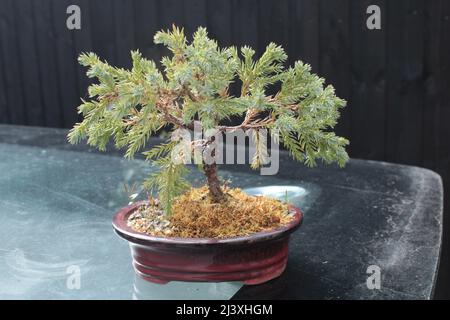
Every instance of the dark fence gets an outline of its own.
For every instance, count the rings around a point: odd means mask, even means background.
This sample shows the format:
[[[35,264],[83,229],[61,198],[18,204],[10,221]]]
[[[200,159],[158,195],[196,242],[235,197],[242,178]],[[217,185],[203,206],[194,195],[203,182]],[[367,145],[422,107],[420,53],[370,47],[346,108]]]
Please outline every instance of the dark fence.
[[[271,1],[243,0],[184,0],[136,1],[124,0],[0,0],[0,123],[61,127],[70,127],[77,119],[76,109],[81,97],[85,96],[88,83],[83,69],[76,64],[76,56],[83,51],[94,51],[114,65],[130,67],[129,50],[139,48],[145,56],[159,60],[163,51],[152,43],[154,33],[175,23],[190,33],[201,25],[208,27],[211,36],[219,40],[221,45],[251,45],[259,54],[270,41],[284,45],[290,58],[289,64],[300,58],[311,64],[315,71],[336,87],[338,94],[349,102],[337,129],[338,133],[349,138],[351,142],[349,149],[351,157],[381,160],[423,166],[435,170],[443,176],[446,190],[450,188],[450,1],[402,0],[389,1],[385,0],[275,0]],[[366,8],[374,3],[381,8],[381,30],[369,30],[366,26]],[[81,30],[70,30],[66,27],[67,7],[76,3],[81,9]],[[443,273],[439,284],[445,292],[449,277]],[[449,263],[448,254],[443,254],[444,269]]]

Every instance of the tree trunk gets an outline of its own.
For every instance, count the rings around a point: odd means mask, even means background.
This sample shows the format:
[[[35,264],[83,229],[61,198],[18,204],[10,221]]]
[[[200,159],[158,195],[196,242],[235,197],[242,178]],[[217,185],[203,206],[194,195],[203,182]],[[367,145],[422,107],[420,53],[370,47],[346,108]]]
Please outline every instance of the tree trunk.
[[[217,171],[217,167],[216,163],[212,163],[214,164],[204,164],[203,168],[207,179],[207,183],[209,190],[210,195],[213,201],[217,203],[221,202],[224,198],[224,194],[220,186],[220,182],[218,178]]]

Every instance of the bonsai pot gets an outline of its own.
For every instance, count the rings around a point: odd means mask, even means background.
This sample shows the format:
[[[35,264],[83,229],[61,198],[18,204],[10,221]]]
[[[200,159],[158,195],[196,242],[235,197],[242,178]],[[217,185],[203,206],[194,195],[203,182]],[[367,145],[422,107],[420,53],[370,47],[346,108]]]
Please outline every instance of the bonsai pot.
[[[290,236],[301,224],[304,214],[298,209],[290,204],[288,213],[294,217],[289,223],[278,228],[245,236],[222,239],[206,238],[195,238],[157,237],[135,231],[127,224],[129,215],[145,202],[139,202],[122,209],[114,216],[113,226],[117,234],[129,242],[135,271],[139,276],[148,281],[163,284],[172,281],[198,281],[207,282],[240,281],[248,285],[260,284],[280,276],[285,269],[288,257],[288,247]]]

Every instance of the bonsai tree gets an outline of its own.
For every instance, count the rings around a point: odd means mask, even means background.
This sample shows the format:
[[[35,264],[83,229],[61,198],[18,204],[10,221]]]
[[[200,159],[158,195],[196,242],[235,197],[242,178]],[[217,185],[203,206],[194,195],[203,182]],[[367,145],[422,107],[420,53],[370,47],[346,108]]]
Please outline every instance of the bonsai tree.
[[[185,178],[188,169],[184,164],[173,161],[171,153],[179,141],[173,138],[146,151],[146,144],[151,136],[161,129],[172,131],[179,129],[192,130],[197,123],[204,129],[214,129],[221,133],[231,132],[238,129],[247,130],[252,128],[257,136],[264,129],[279,136],[279,140],[295,160],[314,167],[320,158],[326,163],[336,162],[342,167],[349,158],[344,147],[349,143],[346,139],[335,135],[331,130],[339,119],[339,109],[345,106],[345,101],[337,97],[331,85],[324,86],[324,80],[311,72],[310,66],[300,61],[288,68],[284,66],[287,56],[283,48],[273,43],[269,44],[259,59],[255,59],[255,51],[246,45],[239,50],[234,47],[220,48],[215,40],[208,38],[207,30],[201,27],[193,35],[193,40],[189,43],[182,29],[173,26],[172,30],[157,32],[154,38],[155,43],[164,45],[171,51],[171,57],[162,57],[160,69],[154,61],[147,60],[137,51],[131,51],[132,69],[128,70],[111,66],[93,53],[82,53],[78,61],[88,68],[87,75],[91,78],[97,78],[99,82],[88,87],[89,100],[83,100],[78,110],[85,118],[70,131],[68,138],[72,144],[87,138],[88,144],[103,150],[112,138],[117,148],[126,148],[125,157],[131,158],[141,150],[148,160],[153,160],[159,170],[145,179],[144,188],[158,191],[158,197],[167,214],[171,213],[173,199],[182,194],[189,186]],[[217,173],[217,163],[204,163],[201,167],[206,177],[206,184],[210,201],[219,204],[228,201]],[[267,150],[257,147],[251,165],[255,169],[263,164]],[[193,141],[192,145],[204,152],[214,142],[214,138]],[[229,117],[241,117],[242,122],[234,126],[225,125]],[[238,87],[239,95],[231,95],[230,85]],[[275,88],[280,89],[274,94],[267,94]]]

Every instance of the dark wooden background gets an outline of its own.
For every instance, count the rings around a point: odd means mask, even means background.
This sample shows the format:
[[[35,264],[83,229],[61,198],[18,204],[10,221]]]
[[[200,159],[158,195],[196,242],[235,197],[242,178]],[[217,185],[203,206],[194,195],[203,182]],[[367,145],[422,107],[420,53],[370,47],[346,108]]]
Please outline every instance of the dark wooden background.
[[[83,51],[94,51],[114,65],[130,67],[129,50],[139,48],[146,57],[159,59],[163,51],[151,41],[155,32],[174,23],[184,27],[189,34],[200,25],[207,26],[211,36],[219,40],[221,46],[250,44],[259,54],[270,41],[282,44],[289,54],[290,64],[299,58],[313,65],[312,69],[336,87],[338,95],[346,99],[348,104],[337,129],[338,133],[351,139],[349,150],[351,157],[379,160],[422,166],[436,171],[442,175],[446,191],[450,185],[450,1],[440,0],[353,0],[221,0],[162,0],[158,1],[130,0],[0,0],[0,123],[58,127],[71,127],[77,119],[76,109],[80,97],[85,96],[88,83],[83,69],[76,64],[76,56]],[[450,288],[449,237],[445,235],[440,278],[437,287],[437,297],[449,297]],[[382,21],[382,30],[368,30],[366,26],[366,8],[372,4],[380,5]],[[81,30],[67,30],[66,25],[66,9],[72,3],[81,7]],[[447,196],[446,211],[449,215],[449,200]],[[446,235],[450,231],[446,220]]]

